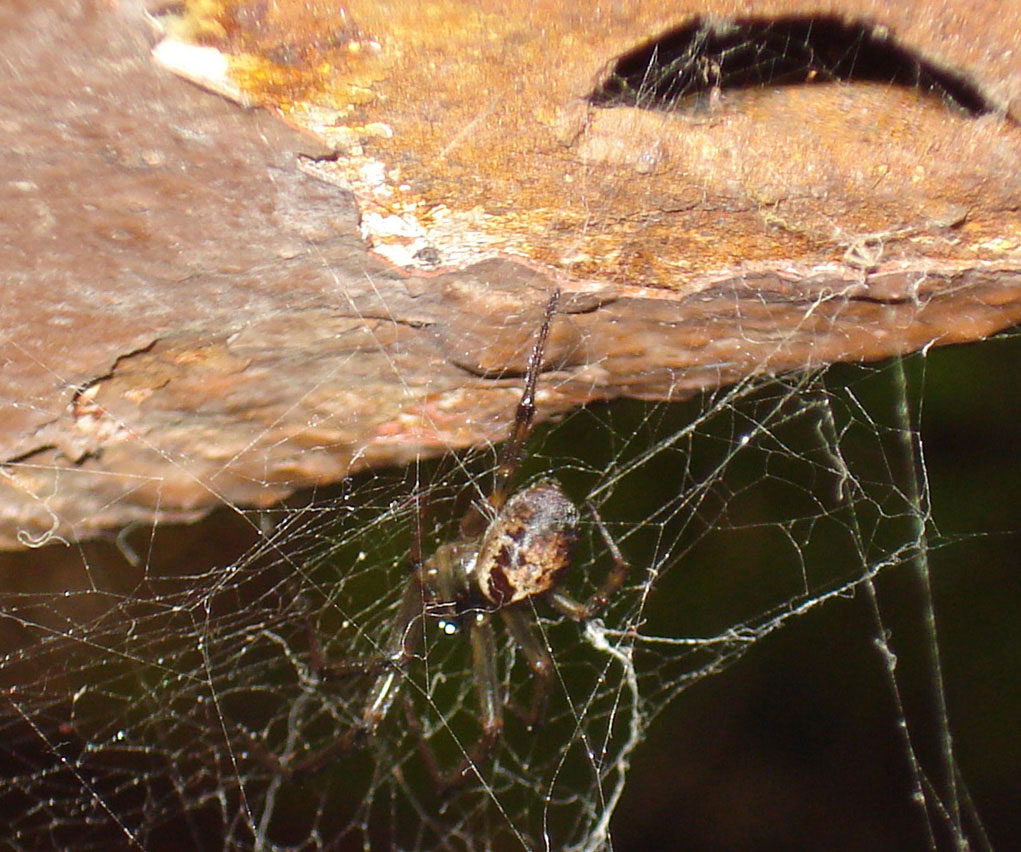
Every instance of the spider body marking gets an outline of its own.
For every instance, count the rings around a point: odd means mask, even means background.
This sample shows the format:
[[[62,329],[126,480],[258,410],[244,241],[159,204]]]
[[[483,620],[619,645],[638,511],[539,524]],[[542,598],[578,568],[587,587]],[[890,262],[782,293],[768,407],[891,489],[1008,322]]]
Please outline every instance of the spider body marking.
[[[473,575],[481,593],[489,603],[498,608],[546,593],[556,586],[570,565],[579,530],[580,512],[554,480],[542,480],[536,484],[521,490],[512,496],[486,530],[473,565]]]

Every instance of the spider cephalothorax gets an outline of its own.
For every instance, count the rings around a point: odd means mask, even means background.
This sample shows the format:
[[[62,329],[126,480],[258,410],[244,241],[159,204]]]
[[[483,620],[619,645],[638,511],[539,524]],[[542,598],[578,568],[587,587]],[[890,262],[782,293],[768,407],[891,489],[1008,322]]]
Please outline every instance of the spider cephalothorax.
[[[492,491],[483,505],[473,505],[462,520],[459,539],[442,544],[424,561],[414,549],[412,571],[380,659],[371,667],[380,670],[370,689],[358,725],[328,747],[288,765],[294,770],[313,770],[375,733],[391,708],[405,679],[404,671],[422,640],[425,619],[436,618],[449,634],[464,626],[471,642],[476,691],[479,698],[481,737],[465,754],[461,766],[447,776],[440,773],[423,740],[423,752],[443,788],[460,784],[495,745],[502,731],[505,697],[501,692],[491,616],[498,614],[526,659],[535,681],[531,704],[522,714],[530,726],[541,721],[552,682],[553,664],[551,654],[534,629],[534,602],[541,599],[563,614],[577,621],[589,619],[601,610],[627,577],[628,566],[596,515],[597,524],[616,565],[599,589],[583,604],[558,588],[571,562],[580,524],[580,512],[555,480],[544,478],[514,493],[512,487],[535,412],[536,385],[560,293],[556,289],[547,303],[541,327],[529,360],[524,388],[507,443],[502,450]],[[352,665],[332,666],[320,658],[317,641],[313,640],[313,667],[322,676],[351,671]],[[417,729],[420,723],[409,713],[408,724]]]

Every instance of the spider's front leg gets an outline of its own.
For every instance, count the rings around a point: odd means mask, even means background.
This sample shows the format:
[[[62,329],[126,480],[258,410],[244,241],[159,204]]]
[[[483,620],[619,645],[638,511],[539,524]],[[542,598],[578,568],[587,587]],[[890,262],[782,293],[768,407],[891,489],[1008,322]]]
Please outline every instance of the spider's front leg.
[[[525,657],[533,677],[532,697],[530,705],[526,708],[509,701],[508,706],[520,716],[528,728],[534,728],[544,721],[547,704],[553,682],[553,659],[540,638],[533,629],[534,617],[530,611],[514,607],[507,607],[499,611],[509,631]]]
[[[277,760],[278,768],[287,774],[296,775],[315,773],[346,752],[361,745],[376,732],[388,714],[404,683],[404,668],[422,638],[423,591],[419,575],[416,571],[407,582],[398,613],[379,656],[371,660],[332,665],[324,661],[317,638],[311,641],[313,667],[319,676],[325,678],[342,676],[366,671],[379,670],[366,698],[359,721],[331,743],[310,753],[291,754],[286,760]]]
[[[452,789],[465,781],[488,756],[498,741],[503,731],[503,699],[497,672],[497,653],[490,613],[477,613],[469,623],[473,670],[480,713],[481,736],[464,757],[461,764],[449,777],[446,787]]]
[[[478,774],[478,766],[485,761],[501,737],[503,729],[503,698],[497,674],[497,654],[490,612],[477,612],[468,616],[468,627],[470,638],[475,688],[480,710],[481,736],[470,748],[464,750],[464,756],[459,766],[451,772],[444,772],[425,736],[422,726],[409,702],[405,706],[409,726],[418,738],[420,755],[442,796],[462,786],[473,774]]]

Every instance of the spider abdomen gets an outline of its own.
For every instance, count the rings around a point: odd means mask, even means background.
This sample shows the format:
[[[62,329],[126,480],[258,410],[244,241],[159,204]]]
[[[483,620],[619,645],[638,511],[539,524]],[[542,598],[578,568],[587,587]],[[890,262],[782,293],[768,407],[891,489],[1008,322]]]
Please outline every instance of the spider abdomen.
[[[579,526],[579,510],[552,479],[543,481],[514,493],[485,532],[475,565],[475,573],[480,591],[487,600],[499,607],[547,592],[554,587],[570,564]]]

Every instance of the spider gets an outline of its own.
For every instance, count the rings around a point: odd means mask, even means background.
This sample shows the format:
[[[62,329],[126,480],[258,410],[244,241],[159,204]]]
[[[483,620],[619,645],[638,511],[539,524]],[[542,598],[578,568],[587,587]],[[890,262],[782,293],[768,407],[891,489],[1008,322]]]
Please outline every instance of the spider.
[[[424,561],[417,543],[411,553],[412,569],[394,622],[377,661],[333,666],[324,660],[317,640],[310,635],[313,667],[322,679],[372,667],[377,670],[357,724],[330,745],[302,761],[294,771],[315,771],[339,754],[373,736],[394,705],[405,679],[405,669],[423,640],[424,617],[439,619],[440,629],[452,634],[463,624],[471,645],[475,688],[480,709],[481,735],[452,772],[442,773],[427,744],[409,702],[405,702],[409,726],[418,736],[423,757],[442,791],[452,790],[472,775],[497,744],[503,731],[505,699],[500,690],[493,617],[498,615],[527,660],[534,682],[528,709],[514,707],[531,729],[542,721],[552,683],[553,659],[534,629],[534,602],[542,599],[566,617],[581,622],[596,616],[626,580],[629,568],[593,507],[589,508],[616,564],[603,583],[585,602],[576,601],[558,587],[571,562],[581,514],[556,481],[547,477],[514,492],[513,486],[534,419],[536,384],[561,291],[556,289],[545,306],[543,320],[529,358],[522,396],[495,472],[493,488],[482,505],[473,505],[461,520],[458,539],[442,544]]]

